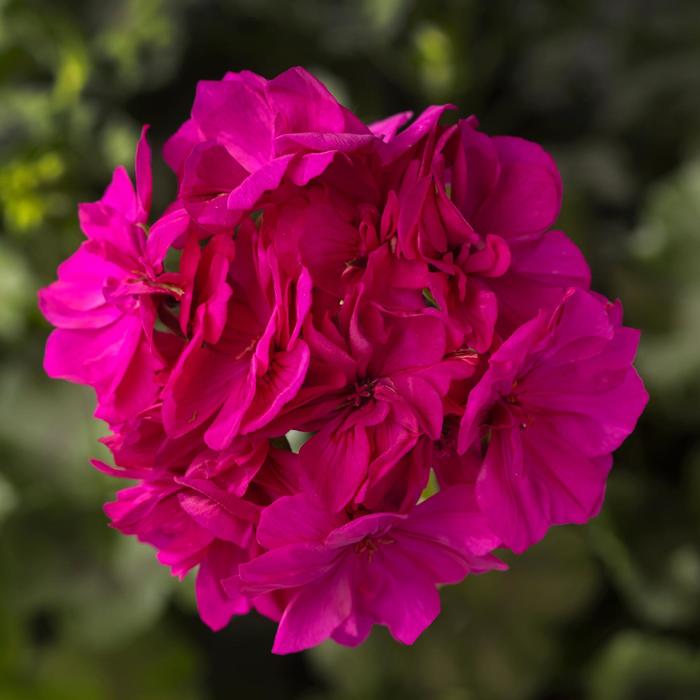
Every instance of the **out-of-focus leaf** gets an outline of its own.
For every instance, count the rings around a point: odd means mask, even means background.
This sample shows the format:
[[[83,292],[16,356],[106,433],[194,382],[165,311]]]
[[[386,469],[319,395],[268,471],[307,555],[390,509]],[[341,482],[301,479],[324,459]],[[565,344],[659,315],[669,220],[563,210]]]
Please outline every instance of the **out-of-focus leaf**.
[[[152,86],[167,78],[174,66],[174,61],[182,44],[180,33],[186,28],[176,20],[180,7],[187,3],[180,1],[167,3],[163,0],[127,0],[122,3],[106,8],[106,21],[103,29],[95,38],[95,48],[98,53],[116,66],[118,79],[131,90],[143,85]]]
[[[117,648],[135,635],[147,629],[158,619],[167,603],[175,582],[166,569],[157,563],[154,550],[142,545],[132,538],[119,537],[107,569],[102,571],[95,571],[92,577],[83,581],[80,596],[67,608],[64,623],[65,633],[88,647],[103,649]]]
[[[14,509],[17,503],[17,496],[15,490],[7,479],[0,474],[0,527],[2,522]]]
[[[635,560],[624,541],[616,535],[608,520],[600,519],[592,528],[593,537],[597,550],[605,561],[628,603],[637,614],[661,627],[668,627],[692,625],[700,609],[700,552],[691,542],[678,545],[663,558],[657,559],[654,578],[648,577]]]
[[[625,631],[616,636],[602,652],[592,667],[590,675],[591,700],[639,700],[643,698],[659,698],[665,700],[693,700],[700,696],[700,653],[678,642],[632,631]]]
[[[9,340],[17,337],[24,329],[29,306],[33,303],[34,298],[33,289],[33,281],[24,261],[18,254],[0,241],[0,300],[0,339]]]
[[[451,38],[441,27],[433,24],[426,24],[417,28],[414,38],[416,57],[420,76],[427,94],[438,99],[442,96],[448,94],[452,86],[454,77]]]
[[[690,514],[675,493],[652,477],[620,470],[613,472],[603,513],[589,527],[591,544],[603,562],[629,610],[639,619],[662,628],[692,628],[700,616],[700,549],[697,545],[697,533],[693,528]],[[648,518],[653,510],[653,519]]]
[[[700,161],[693,161],[653,188],[649,196],[641,226],[632,242],[632,247],[637,263],[636,274],[655,279],[655,285],[642,287],[643,294],[637,302],[647,304],[646,315],[650,326],[640,350],[639,362],[642,373],[655,388],[678,392],[690,380],[697,390],[697,379],[700,375],[700,355],[697,350],[700,339],[700,278],[697,273],[700,260]]]

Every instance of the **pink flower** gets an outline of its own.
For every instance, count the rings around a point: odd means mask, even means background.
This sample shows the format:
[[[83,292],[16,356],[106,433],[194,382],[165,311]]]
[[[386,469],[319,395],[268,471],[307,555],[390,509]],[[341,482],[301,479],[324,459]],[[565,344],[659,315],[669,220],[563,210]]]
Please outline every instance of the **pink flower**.
[[[93,462],[98,469],[114,476],[141,480],[138,485],[119,491],[116,502],[106,504],[105,510],[115,528],[155,547],[158,551],[158,559],[182,579],[194,566],[199,566],[196,583],[197,602],[202,619],[213,629],[223,628],[232,616],[248,613],[252,602],[243,595],[232,597],[225,594],[220,581],[235,574],[239,565],[257,552],[254,535],[261,507],[244,497],[252,479],[261,468],[267,454],[267,441],[253,442],[244,438],[222,453],[202,452],[185,469],[161,461],[157,466],[114,469],[100,462]],[[161,459],[170,454],[177,460],[180,453],[163,449],[167,440],[162,434],[161,440],[142,441],[142,449],[150,444]],[[114,446],[117,456],[125,455],[118,446]],[[142,463],[151,461],[146,457]]]
[[[508,245],[510,264],[503,269],[472,260],[472,271],[480,275],[481,283],[497,298],[499,312],[498,327],[507,334],[544,308],[553,309],[558,303],[564,290],[573,286],[587,289],[590,283],[590,272],[581,252],[561,231],[551,231],[561,208],[562,189],[561,180],[553,159],[538,145],[520,138],[501,136],[489,137],[476,130],[477,122],[473,118],[460,122],[454,136],[456,140],[454,161],[450,163],[452,202],[483,240],[499,240]]]
[[[489,553],[499,544],[497,538],[488,530],[468,488],[458,486],[442,492],[415,507],[409,514],[374,513],[353,518],[323,509],[305,494],[281,498],[264,511],[258,530],[259,543],[270,551],[239,567],[240,589],[253,595],[288,588],[292,594],[280,621],[273,649],[275,653],[285,654],[315,646],[330,636],[339,643],[354,646],[365,640],[373,624],[386,624],[395,640],[411,645],[438,614],[440,606],[435,584],[460,582],[466,575],[506,567]]]
[[[649,397],[631,364],[638,344],[639,332],[620,325],[621,311],[618,304],[610,304],[583,290],[569,290],[553,314],[542,313],[518,329],[490,358],[488,370],[470,393],[459,433],[459,451],[463,453],[484,440],[486,447],[476,486],[477,500],[491,527],[509,548],[519,553],[542,538],[550,525],[585,522],[598,513],[604,495],[606,478],[612,464],[611,454],[633,430]]]
[[[291,279],[281,270],[277,260],[248,227],[241,226],[236,242],[236,265],[231,270],[229,257],[203,256],[202,263],[209,266],[202,274],[205,288],[212,279],[218,280],[211,289],[200,293],[201,304],[196,313],[193,335],[175,365],[163,393],[163,416],[166,429],[173,438],[182,435],[213,419],[204,436],[207,445],[215,449],[225,449],[239,433],[249,433],[265,426],[298,391],[304,379],[309,360],[307,343],[299,337],[311,301],[308,274],[302,271],[297,279]]]
[[[80,222],[87,239],[73,255],[59,267],[59,280],[39,292],[39,305],[46,318],[56,326],[47,343],[44,366],[49,375],[92,386],[96,391],[99,403],[96,415],[112,423],[123,421],[152,402],[157,394],[156,374],[164,365],[155,346],[153,326],[156,318],[155,297],[177,297],[178,291],[171,276],[163,274],[162,260],[172,241],[184,232],[187,222],[176,210],[156,223],[147,238],[145,230],[151,196],[150,152],[146,143],[144,130],[136,154],[136,191],[123,167],[116,170],[110,185],[99,202],[80,205]]]
[[[613,452],[631,432],[648,398],[632,364],[639,334],[621,324],[621,307],[589,291],[590,272],[581,252],[555,225],[562,199],[562,182],[552,158],[538,145],[513,137],[491,137],[478,130],[475,118],[440,124],[449,105],[430,106],[413,121],[406,111],[366,126],[304,70],[296,67],[270,80],[246,71],[199,83],[191,117],[165,146],[165,157],[178,179],[177,197],[149,229],[152,170],[144,131],[136,151],[136,188],[120,167],[100,202],[80,206],[80,220],[87,239],[59,269],[59,280],[40,292],[40,308],[55,328],[47,344],[45,363],[48,374],[95,387],[98,416],[108,421],[113,434],[103,439],[117,466],[95,465],[112,476],[137,480],[104,507],[114,527],[157,548],[159,561],[180,577],[197,567],[196,592],[200,617],[214,630],[253,608],[279,623],[275,652],[303,650],[330,637],[343,644],[361,644],[374,624],[385,624],[397,640],[411,644],[439,613],[438,584],[459,582],[468,574],[504,567],[490,552],[502,544],[519,553],[542,537],[550,525],[587,521],[600,509]],[[290,451],[291,431],[310,433],[297,455]],[[422,500],[433,470],[440,491]]]
[[[318,432],[301,448],[309,476],[308,489],[337,510],[352,501],[366,504],[366,499],[375,500],[374,490],[381,487],[391,490],[390,477],[405,480],[404,497],[391,507],[400,509],[414,504],[428,479],[429,461],[424,462],[422,471],[411,470],[415,478],[406,482],[404,468],[410,468],[411,461],[404,461],[423,434],[434,439],[439,436],[443,419],[443,399],[453,381],[470,376],[474,370],[474,356],[448,352],[443,324],[435,317],[415,314],[397,317],[385,314],[373,303],[365,301],[361,293],[354,299],[346,299],[335,325],[326,316],[317,330],[309,321],[304,329],[312,358],[307,383],[289,408],[290,414],[282,417],[284,426]]]
[[[165,158],[180,178],[180,197],[192,217],[200,225],[212,231],[224,229],[237,223],[242,214],[256,207],[265,193],[284,192],[284,185],[303,186],[321,174],[332,165],[338,155],[370,149],[382,142],[361,121],[336,101],[323,85],[302,68],[293,68],[268,81],[250,72],[228,73],[222,81],[200,81],[190,118],[165,146]]]
[[[427,285],[455,338],[480,352],[489,349],[495,328],[506,334],[544,308],[554,309],[566,287],[589,288],[590,274],[581,252],[562,232],[549,230],[558,215],[561,203],[561,180],[552,158],[536,144],[512,137],[490,137],[476,130],[476,119],[470,118],[435,135],[433,152],[411,162],[403,174],[398,196],[400,211],[397,227],[397,251],[412,259],[425,259],[434,270]],[[427,157],[433,160],[429,169],[424,165]]]

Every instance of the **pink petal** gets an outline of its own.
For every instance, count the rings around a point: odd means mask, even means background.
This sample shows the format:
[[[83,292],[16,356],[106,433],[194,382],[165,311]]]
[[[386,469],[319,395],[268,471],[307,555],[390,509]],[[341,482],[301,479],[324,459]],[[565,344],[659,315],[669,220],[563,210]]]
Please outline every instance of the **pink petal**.
[[[525,461],[521,439],[514,430],[494,431],[477,483],[477,496],[479,504],[488,517],[491,526],[506,546],[519,553],[543,537],[550,524],[549,499],[546,492],[546,485],[538,478],[539,474],[528,470],[533,466]]]
[[[406,521],[407,515],[395,513],[371,513],[350,521],[335,530],[326,537],[325,542],[328,547],[335,548],[347,547],[362,540],[367,537],[372,538],[380,538],[394,528],[399,526]]]
[[[189,155],[197,144],[206,139],[193,119],[189,119],[182,124],[174,135],[167,140],[163,148],[163,156],[165,161],[176,174],[180,180],[184,172],[184,165]]]
[[[233,615],[243,615],[249,612],[251,605],[249,599],[240,594],[231,598],[224,589],[221,581],[236,574],[240,563],[244,560],[244,552],[233,545],[216,542],[209,547],[207,555],[200,565],[197,575],[195,589],[198,610],[201,618],[212,630],[217,631],[226,627]]]
[[[391,329],[390,339],[380,351],[374,354],[379,357],[371,363],[370,372],[375,376],[388,376],[410,367],[418,367],[435,364],[443,358],[445,351],[445,332],[444,325],[439,319],[428,316],[417,316],[409,318],[397,320]]]
[[[341,515],[332,512],[304,493],[280,498],[275,501],[263,511],[257,531],[258,540],[262,546],[270,549],[298,543],[321,543],[331,531],[343,524],[345,520]]]
[[[296,341],[301,332],[305,320],[311,308],[312,300],[313,284],[308,270],[303,268],[298,278],[296,288],[295,311],[295,324],[290,336],[289,341],[290,345]]]
[[[57,329],[52,332],[47,342],[44,360],[44,368],[49,376],[94,386],[110,384],[113,379],[122,376],[135,345],[135,339],[140,331],[138,318],[124,316],[113,323],[101,329]]]
[[[600,506],[610,460],[588,459],[562,442],[553,432],[541,429],[534,425],[521,432],[518,428],[495,431],[489,447],[477,485],[477,499],[494,532],[501,537],[506,546],[519,553],[540,540],[552,524],[583,523],[592,517]]]
[[[302,68],[291,68],[276,77],[268,83],[267,92],[272,111],[277,117],[275,125],[277,133],[321,132],[367,134],[369,129],[348,110],[339,104],[323,84]]]
[[[147,125],[143,127],[137,147],[135,160],[136,190],[138,202],[138,210],[137,221],[144,223],[147,221],[151,206],[152,192],[151,151],[146,137],[149,126]]]
[[[474,225],[482,233],[495,233],[507,239],[520,236],[527,236],[541,233],[550,228],[558,216],[561,203],[561,180],[550,156],[536,144],[512,137],[497,137],[493,139],[498,152],[500,164],[500,174],[495,186],[474,217]]]
[[[409,111],[405,111],[396,114],[384,119],[369,124],[369,128],[372,133],[386,141],[391,140],[405,123],[412,118],[413,112]]]
[[[327,143],[315,145],[326,147],[336,146],[335,150],[328,150],[318,153],[304,153],[300,155],[291,162],[288,172],[289,180],[294,184],[300,187],[304,186],[327,171],[338,159],[338,154],[342,152],[340,148],[343,144],[336,142],[335,144]],[[345,148],[351,148],[353,143],[345,144]],[[297,140],[296,145],[301,146]],[[365,141],[359,145],[365,145]]]
[[[342,554],[323,546],[304,543],[289,545],[273,549],[244,564],[239,567],[240,589],[247,594],[255,595],[282,588],[294,588],[306,585],[320,578],[337,566],[338,560]]]
[[[469,485],[460,485],[444,489],[414,508],[406,522],[398,526],[400,530],[427,538],[464,554],[469,553],[480,555],[488,553],[500,545],[499,538],[495,535],[477,504],[473,487]]]
[[[394,639],[405,644],[413,644],[421,633],[435,620],[440,610],[440,602],[438,593],[433,582],[413,560],[405,556],[397,547],[390,545],[380,551],[371,565],[381,569],[381,584],[368,602],[376,622],[387,626]]]
[[[586,522],[596,515],[602,503],[606,480],[613,462],[609,455],[588,458],[572,449],[553,426],[533,426],[533,430],[524,430],[523,443],[524,455],[531,468],[532,478],[540,479],[546,487],[551,523],[555,525],[573,523],[581,524]]]
[[[286,133],[275,138],[274,146],[276,156],[292,153],[311,151],[318,151],[323,157],[322,161],[324,165],[319,170],[319,174],[328,167],[334,158],[336,153],[350,153],[354,151],[367,150],[376,143],[377,139],[372,134],[327,133],[304,132],[302,133]]]
[[[422,139],[427,135],[434,132],[444,112],[455,107],[451,105],[435,105],[427,108],[417,117],[415,121],[389,141],[382,153],[382,159],[384,163],[392,162],[418,143]]]
[[[363,643],[368,636],[372,628],[373,624],[372,618],[362,611],[356,610],[352,610],[350,614],[333,632],[331,636],[334,641],[345,646],[356,647]]]
[[[166,255],[169,249],[180,242],[187,231],[190,224],[190,219],[185,209],[179,207],[165,214],[152,225],[146,244],[146,257],[150,265],[161,270]]]
[[[255,377],[248,363],[232,363],[229,357],[229,367],[238,365],[238,373],[230,375],[223,396],[225,400],[215,419],[205,433],[205,442],[211,449],[218,450],[226,449],[240,432],[240,427],[246,411],[253,399],[255,390]]]
[[[179,360],[163,393],[163,418],[165,427],[169,435],[177,437],[191,431],[209,418],[228,400],[243,403],[247,394],[249,361],[235,362],[227,354],[214,352],[202,346],[202,341],[200,337],[195,336]],[[222,438],[217,444],[213,449],[222,449],[226,440]],[[229,432],[227,422],[225,433]],[[228,422],[228,413],[224,416]]]
[[[332,509],[338,511],[349,502],[366,477],[369,458],[369,445],[367,436],[363,426],[347,428],[337,421],[333,421],[305,443],[300,452],[303,463],[307,466],[309,481],[308,488]]]
[[[227,208],[237,214],[254,209],[261,199],[262,195],[279,187],[294,159],[293,155],[287,155],[275,159],[264,165],[252,173],[235,188],[227,198]]]
[[[608,372],[601,377],[591,373],[577,372],[580,368],[573,364],[567,367],[568,371],[560,371],[560,386],[568,381],[568,390],[562,393],[556,391],[556,384],[533,386],[535,377],[531,378],[527,390],[528,405],[550,414],[556,414],[557,431],[572,445],[588,456],[604,455],[617,449],[633,430],[649,398],[640,378],[632,367],[612,374]],[[612,385],[605,386],[605,382],[612,379]]]
[[[206,228],[215,231],[231,228],[236,222],[236,216],[228,208],[227,204],[230,193],[234,190],[248,177],[248,173],[222,145],[207,141],[196,146],[188,157],[185,170],[181,181],[179,194],[188,212],[197,223]]]
[[[123,374],[116,373],[107,389],[97,388],[99,403],[95,416],[111,423],[122,423],[152,405],[156,398],[160,387],[156,380],[156,373],[162,368],[162,364],[155,355],[152,347],[139,329],[138,336],[134,330],[134,342],[132,353],[124,352],[127,362]]]
[[[285,404],[294,398],[304,380],[309,362],[309,353],[308,346],[301,339],[294,343],[291,350],[277,352],[272,355],[270,364],[264,375],[257,377],[254,395],[240,427],[243,432],[250,432],[260,429],[276,416]]]
[[[460,120],[458,125],[459,139],[459,147],[455,158],[452,187],[452,199],[468,221],[472,221],[474,216],[493,188],[498,178],[499,169],[497,152],[493,140],[477,130],[474,119]]]
[[[187,490],[178,494],[178,499],[181,507],[197,524],[216,538],[238,545],[245,543],[247,534],[250,530],[250,524],[234,517],[230,510],[224,507],[218,502],[196,492]]]
[[[299,240],[300,250],[304,263],[309,269],[315,283],[323,289],[332,293],[339,293],[342,289],[342,276],[347,264],[359,255],[360,245],[359,233],[356,228],[344,221],[331,205],[322,204],[309,208],[299,225],[303,232]]]
[[[253,87],[245,80],[236,77],[225,81],[199,81],[191,116],[205,137],[218,140],[228,151],[248,172],[252,172],[268,162],[271,156],[271,150],[274,115],[262,91]]]
[[[590,284],[590,270],[580,250],[560,231],[550,231],[537,240],[511,242],[512,261],[509,271],[500,278],[489,280],[489,287],[497,293],[502,317],[499,321],[500,326],[509,330],[533,317],[542,309],[554,309],[561,299],[563,291],[570,287],[588,288]]]
[[[289,603],[280,621],[273,647],[273,653],[284,654],[296,652],[315,646],[329,637],[337,627],[344,623],[352,609],[352,592],[348,575],[343,567],[339,566],[321,579],[303,587]]]
[[[126,170],[123,166],[118,166],[114,171],[112,179],[101,200],[94,205],[103,206],[113,212],[118,212],[126,221],[133,222],[137,222],[139,215],[139,206],[136,194],[131,180]],[[84,226],[83,230],[89,237],[93,237]]]

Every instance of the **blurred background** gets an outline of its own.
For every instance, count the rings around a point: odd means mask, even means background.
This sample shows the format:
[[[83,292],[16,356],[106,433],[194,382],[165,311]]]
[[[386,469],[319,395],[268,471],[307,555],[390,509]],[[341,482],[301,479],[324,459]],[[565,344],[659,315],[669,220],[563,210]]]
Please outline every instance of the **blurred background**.
[[[695,700],[700,697],[700,46],[700,3],[696,0],[199,0],[0,0],[0,700],[200,700],[247,699],[356,700]],[[464,115],[475,112],[488,133],[511,133],[541,142],[556,156],[566,186],[561,226],[580,244],[592,265],[596,289],[625,301],[627,323],[644,330],[638,365],[653,397],[638,430],[618,454],[603,514],[587,527],[558,528],[525,555],[510,558],[511,573],[473,578],[443,591],[444,613],[412,648],[399,647],[380,629],[356,651],[331,645],[283,659],[270,654],[274,625],[253,615],[214,635],[195,616],[191,580],[179,585],[156,562],[152,551],[108,530],[100,505],[114,493],[116,483],[89,468],[88,458],[100,454],[91,393],[44,377],[40,366],[48,327],[35,308],[36,289],[54,279],[56,265],[80,243],[75,203],[99,198],[115,164],[130,164],[141,123],[152,123],[151,140],[156,150],[188,115],[197,80],[245,68],[271,76],[296,63],[311,69],[365,120],[434,102],[453,101]],[[158,160],[156,202],[162,206],[174,192],[174,178]]]

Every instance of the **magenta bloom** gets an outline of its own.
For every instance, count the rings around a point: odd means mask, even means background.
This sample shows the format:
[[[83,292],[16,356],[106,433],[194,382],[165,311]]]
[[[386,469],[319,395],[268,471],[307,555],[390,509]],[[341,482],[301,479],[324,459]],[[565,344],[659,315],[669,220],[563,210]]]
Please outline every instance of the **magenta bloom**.
[[[397,229],[397,247],[407,258],[427,260],[432,270],[427,285],[441,308],[445,310],[448,327],[481,353],[489,348],[496,325],[506,333],[533,316],[542,308],[555,308],[566,288],[573,286],[588,288],[591,274],[581,252],[562,232],[550,230],[560,211],[562,191],[560,178],[552,158],[538,145],[513,137],[489,137],[479,132],[473,117],[445,130],[433,153],[431,171],[426,173],[424,164],[414,161],[403,176],[399,194],[400,212]]]
[[[587,292],[570,290],[552,315],[542,313],[518,329],[489,359],[489,369],[470,393],[459,434],[459,448],[462,453],[483,439],[487,444],[477,481],[477,499],[491,526],[507,546],[519,553],[542,538],[550,525],[586,522],[600,510],[612,459],[611,454],[632,431],[649,397],[632,365],[640,333],[620,325],[620,306],[607,303]]]
[[[175,275],[163,274],[163,259],[170,245],[186,229],[187,221],[177,210],[158,221],[147,237],[146,226],[151,200],[150,151],[146,142],[144,129],[136,154],[136,191],[123,167],[116,170],[111,183],[100,202],[80,206],[80,222],[87,239],[73,255],[59,267],[59,280],[40,292],[39,301],[42,312],[56,327],[47,344],[44,366],[48,375],[95,387],[99,402],[97,416],[111,422],[122,422],[152,402],[157,394],[156,374],[164,365],[154,342],[154,325],[156,318],[155,297],[178,297]]]
[[[455,486],[418,505],[408,514],[378,512],[350,519],[344,514],[321,508],[304,494],[279,499],[264,512],[258,530],[258,539],[268,552],[240,567],[240,589],[255,594],[281,589],[291,589],[293,594],[281,618],[273,650],[278,653],[289,653],[314,646],[330,636],[342,643],[354,646],[365,640],[373,624],[385,624],[397,641],[410,645],[438,615],[440,606],[435,584],[459,582],[469,573],[480,573],[505,566],[490,554],[499,541],[488,529],[468,487]]]
[[[287,186],[303,186],[322,173],[333,163],[337,155],[369,148],[379,140],[360,120],[336,101],[322,84],[307,72],[297,68],[291,69],[269,81],[250,72],[228,73],[222,81],[203,81],[199,83],[191,117],[165,146],[165,158],[180,178],[180,196],[190,214],[202,227],[211,231],[227,230],[240,219],[241,213],[253,208],[263,195],[284,193]]]
[[[308,346],[300,337],[301,328],[311,303],[309,275],[302,271],[296,280],[285,275],[276,258],[242,226],[237,238],[236,265],[231,269],[233,253],[201,258],[200,264],[207,265],[200,275],[206,288],[216,279],[212,289],[198,295],[201,299],[189,341],[183,350],[163,392],[163,414],[166,431],[175,438],[214,418],[203,439],[213,449],[225,449],[238,433],[249,433],[266,425],[298,391],[304,379],[309,360]],[[221,241],[229,238],[219,237],[211,243],[209,249]],[[195,242],[194,249],[199,256],[199,247]]]
[[[317,432],[301,449],[306,462],[310,490],[337,511],[350,503],[376,506],[378,502],[402,510],[416,502],[428,479],[430,465],[426,461],[419,470],[411,469],[411,460],[404,459],[417,445],[421,436],[436,438],[440,435],[444,414],[443,400],[453,380],[469,377],[474,373],[473,357],[449,352],[443,324],[435,317],[427,315],[386,316],[361,297],[353,301],[348,299],[338,318],[338,325],[325,324],[319,331],[308,325],[305,332],[314,357],[306,387],[301,390],[285,422],[288,426]],[[395,480],[404,480],[399,502],[389,500]],[[413,477],[407,480],[406,467]]]
[[[319,81],[299,67],[269,80],[246,71],[199,83],[190,117],[166,143],[163,155],[177,177],[177,197],[150,227],[151,164],[144,131],[136,151],[135,186],[121,167],[100,201],[79,207],[85,241],[58,270],[58,280],[39,293],[40,309],[55,328],[48,340],[44,362],[47,374],[94,387],[115,466],[94,462],[103,473],[137,481],[104,507],[113,527],[154,547],[158,560],[180,578],[195,568],[199,616],[214,631],[254,609],[279,624],[273,651],[288,654],[331,638],[342,644],[359,645],[375,624],[385,625],[399,642],[411,644],[439,613],[438,585],[461,582],[468,574],[506,568],[491,552],[500,545],[522,553],[553,525],[586,522],[600,510],[613,452],[631,432],[648,398],[632,364],[640,334],[621,325],[621,307],[590,291],[590,271],[579,249],[556,226],[563,186],[553,159],[540,146],[515,137],[486,135],[473,117],[448,121],[450,105],[430,106],[414,120],[407,111],[367,125],[340,104]],[[291,451],[292,430],[307,434],[298,454]]]
[[[233,614],[244,614],[250,610],[252,602],[242,596],[232,597],[225,594],[220,582],[236,573],[239,565],[257,551],[254,534],[261,508],[241,497],[246,491],[251,480],[260,469],[267,455],[267,443],[263,441],[254,442],[243,438],[224,453],[216,454],[205,452],[194,457],[186,470],[177,466],[178,453],[174,452],[170,457],[174,462],[160,462],[159,467],[128,468],[116,470],[95,461],[99,469],[120,478],[140,479],[140,483],[119,492],[117,501],[106,505],[105,510],[115,528],[155,547],[158,551],[158,561],[172,569],[172,573],[182,578],[195,566],[199,566],[196,585],[198,607],[202,618],[213,629],[224,628]],[[152,457],[164,460],[169,458],[162,441],[151,439]],[[150,460],[142,456],[140,462],[146,465]],[[112,446],[119,455],[119,444]],[[122,454],[121,462],[129,459]]]

